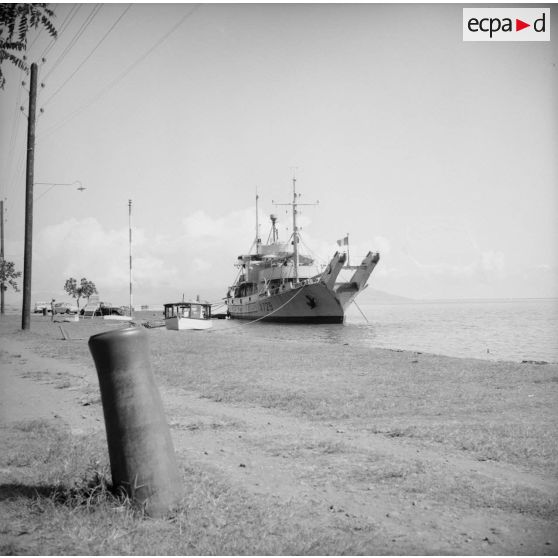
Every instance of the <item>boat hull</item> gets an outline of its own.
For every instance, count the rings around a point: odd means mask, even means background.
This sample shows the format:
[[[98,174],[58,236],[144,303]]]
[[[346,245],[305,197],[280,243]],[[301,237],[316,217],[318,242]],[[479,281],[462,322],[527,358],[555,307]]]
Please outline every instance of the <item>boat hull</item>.
[[[247,320],[257,320],[269,322],[298,323],[321,323],[325,324],[344,323],[344,310],[335,292],[320,282],[316,282],[287,289],[274,294],[256,294],[240,298],[231,298],[227,299],[228,310],[231,318]]]
[[[165,319],[165,325],[167,329],[172,330],[203,330],[208,329],[212,327],[212,322],[208,319],[185,318],[172,317]]]

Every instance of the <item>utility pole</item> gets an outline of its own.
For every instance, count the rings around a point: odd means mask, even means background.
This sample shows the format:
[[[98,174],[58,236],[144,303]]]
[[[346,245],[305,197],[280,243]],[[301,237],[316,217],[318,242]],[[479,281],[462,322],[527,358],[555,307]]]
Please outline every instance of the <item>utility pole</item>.
[[[25,229],[24,252],[23,289],[22,322],[22,330],[30,330],[31,303],[32,255],[33,215],[33,192],[34,170],[35,134],[37,83],[38,68],[36,63],[31,63],[31,74],[29,98],[28,123],[27,150],[26,185],[25,210]]]
[[[5,272],[4,261],[4,201],[0,199],[0,260],[3,267],[3,272]],[[0,314],[5,314],[5,302],[4,297],[5,285],[4,278],[3,275],[0,284]]]
[[[132,227],[131,223],[132,207],[132,201],[133,200],[129,199],[129,258],[129,309],[130,317],[133,317],[132,290]]]

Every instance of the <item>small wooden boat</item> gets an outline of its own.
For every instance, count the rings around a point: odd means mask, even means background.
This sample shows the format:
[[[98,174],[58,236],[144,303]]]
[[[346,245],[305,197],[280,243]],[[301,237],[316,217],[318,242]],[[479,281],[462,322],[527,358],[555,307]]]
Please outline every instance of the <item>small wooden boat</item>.
[[[184,301],[176,303],[170,303],[164,304],[164,316],[166,328],[170,330],[200,330],[207,329],[212,327],[211,314],[211,304],[197,301]]]

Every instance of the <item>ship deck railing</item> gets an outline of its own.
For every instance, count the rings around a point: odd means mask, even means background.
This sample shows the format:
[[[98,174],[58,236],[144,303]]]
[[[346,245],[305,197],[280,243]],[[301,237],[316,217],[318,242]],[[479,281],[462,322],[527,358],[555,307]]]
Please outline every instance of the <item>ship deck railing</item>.
[[[284,292],[287,292],[296,288],[303,286],[314,284],[319,282],[321,275],[320,275],[300,280],[296,283],[290,282],[286,282],[281,285],[277,287],[265,287],[258,293],[260,297],[266,297],[272,295],[280,294]]]

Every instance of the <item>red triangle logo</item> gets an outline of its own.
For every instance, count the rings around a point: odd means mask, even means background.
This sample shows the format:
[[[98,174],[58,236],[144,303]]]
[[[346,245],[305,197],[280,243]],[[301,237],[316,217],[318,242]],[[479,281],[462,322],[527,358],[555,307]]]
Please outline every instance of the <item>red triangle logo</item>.
[[[531,25],[519,19],[516,19],[516,31],[519,31],[524,29],[531,26]]]

